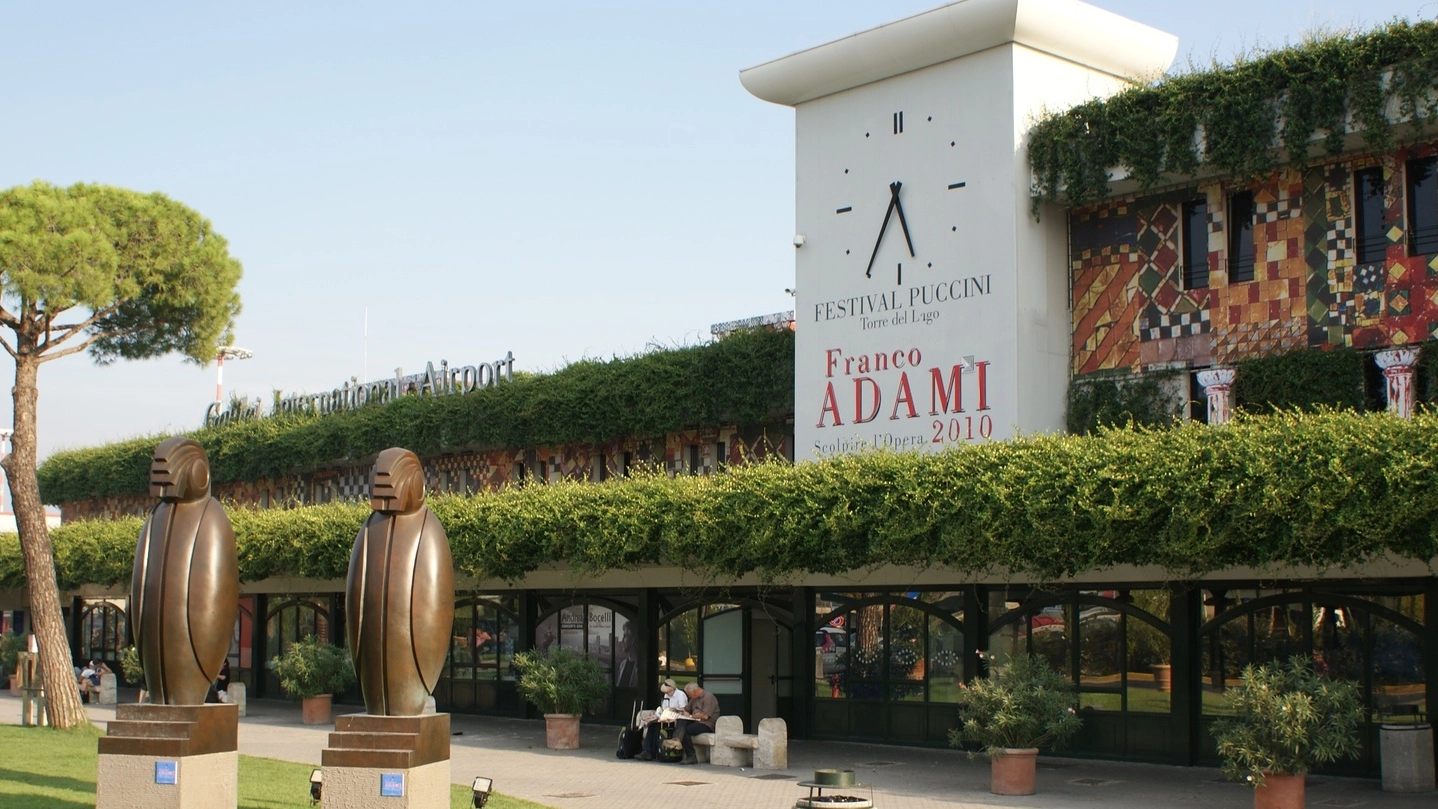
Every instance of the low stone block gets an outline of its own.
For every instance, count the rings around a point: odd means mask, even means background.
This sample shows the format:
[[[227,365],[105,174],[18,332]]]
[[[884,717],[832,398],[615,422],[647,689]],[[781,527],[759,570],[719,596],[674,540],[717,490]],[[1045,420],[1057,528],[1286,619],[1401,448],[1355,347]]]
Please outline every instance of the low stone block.
[[[191,756],[170,757],[163,756],[111,754],[102,753],[99,757],[96,785],[96,809],[234,809],[238,802],[237,776],[238,752],[232,751]],[[174,783],[156,783],[169,778],[158,777],[160,772],[169,773],[172,769]]]
[[[229,704],[237,706],[239,716],[243,718],[247,715],[247,686],[243,683],[233,683],[228,687],[227,692],[229,696]]]
[[[787,724],[783,718],[766,718],[759,721],[757,739],[758,746],[754,753],[754,766],[759,769],[787,769]]]
[[[113,705],[117,704],[117,678],[115,674],[111,673],[105,673],[100,675],[100,681],[98,695],[98,703],[102,705]]]
[[[324,767],[321,809],[348,809],[352,807],[383,807],[387,809],[447,809],[450,805],[450,761],[447,759],[411,768]],[[402,796],[384,796],[381,791],[387,775],[393,784],[397,776],[402,786]]]

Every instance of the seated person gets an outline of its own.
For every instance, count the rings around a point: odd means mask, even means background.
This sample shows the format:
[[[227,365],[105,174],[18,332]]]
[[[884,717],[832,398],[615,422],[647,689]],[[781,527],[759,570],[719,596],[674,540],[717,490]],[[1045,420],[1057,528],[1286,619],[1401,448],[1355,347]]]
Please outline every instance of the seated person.
[[[706,691],[696,683],[687,683],[684,689],[688,702],[684,714],[676,720],[675,737],[681,741],[684,757],[680,764],[692,765],[698,763],[693,743],[693,736],[701,733],[714,732],[716,720],[720,715],[720,708],[716,697]]]
[[[100,689],[101,676],[106,673],[110,673],[110,669],[101,661],[91,659],[78,675],[79,688],[82,699],[91,694],[98,694]]]
[[[675,681],[671,678],[664,680],[660,687],[663,697],[658,711],[640,719],[647,722],[642,751],[638,757],[642,760],[650,761],[658,759],[661,740],[661,726],[663,722],[670,721],[687,706],[687,698],[684,692],[679,690]]]

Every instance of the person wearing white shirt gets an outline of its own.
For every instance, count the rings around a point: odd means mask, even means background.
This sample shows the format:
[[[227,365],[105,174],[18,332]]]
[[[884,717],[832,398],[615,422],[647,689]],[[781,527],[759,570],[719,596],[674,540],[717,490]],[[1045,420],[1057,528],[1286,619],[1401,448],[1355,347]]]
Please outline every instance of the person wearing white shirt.
[[[661,683],[660,689],[663,696],[660,703],[659,709],[646,728],[642,751],[637,757],[642,760],[651,761],[658,759],[660,746],[662,717],[667,713],[672,717],[673,713],[683,711],[687,706],[688,701],[685,692],[679,689],[675,681],[671,677]]]

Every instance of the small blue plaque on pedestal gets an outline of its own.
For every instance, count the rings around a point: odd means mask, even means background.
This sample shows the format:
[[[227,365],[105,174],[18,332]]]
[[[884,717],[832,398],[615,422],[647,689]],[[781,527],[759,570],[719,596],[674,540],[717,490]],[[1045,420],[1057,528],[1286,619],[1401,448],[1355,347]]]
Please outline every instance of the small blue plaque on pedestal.
[[[404,797],[404,773],[381,773],[381,789],[380,793],[381,797]]]
[[[177,784],[177,761],[162,761],[155,762],[155,783],[161,785],[173,785]]]

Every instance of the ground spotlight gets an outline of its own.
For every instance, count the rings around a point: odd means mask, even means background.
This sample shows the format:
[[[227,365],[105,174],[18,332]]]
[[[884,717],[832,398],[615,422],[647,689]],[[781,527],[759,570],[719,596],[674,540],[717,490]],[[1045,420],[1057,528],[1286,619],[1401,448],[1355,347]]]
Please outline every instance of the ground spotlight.
[[[323,774],[322,769],[316,768],[312,770],[309,779],[310,788],[309,791],[311,805],[318,803],[322,797],[322,788]]]
[[[473,793],[473,805],[478,809],[482,809],[485,805],[490,795],[492,787],[492,779],[485,777],[476,777],[472,785]]]

